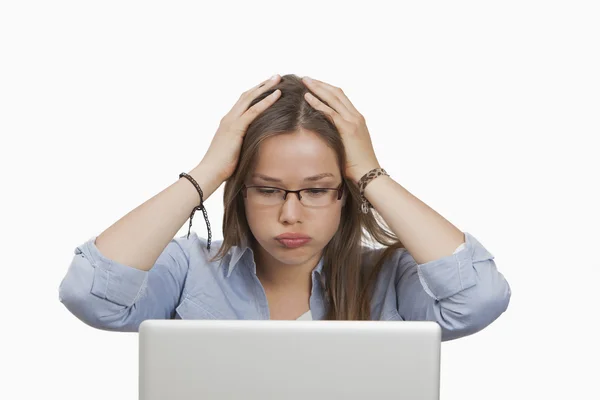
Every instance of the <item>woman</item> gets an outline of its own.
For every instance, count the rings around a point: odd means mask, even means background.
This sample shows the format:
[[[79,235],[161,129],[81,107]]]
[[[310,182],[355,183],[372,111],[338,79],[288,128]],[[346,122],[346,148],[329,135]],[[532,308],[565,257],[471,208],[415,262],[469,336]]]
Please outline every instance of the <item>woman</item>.
[[[318,80],[299,79],[296,75],[276,76],[246,91],[223,119],[202,161],[190,172],[102,232],[75,249],[75,257],[59,288],[60,301],[77,317],[94,328],[136,332],[142,320],[163,318],[212,319],[436,320],[442,328],[442,341],[473,334],[489,325],[507,309],[511,293],[509,285],[496,267],[493,257],[470,233],[464,233],[407,191],[382,169],[375,155],[365,120],[340,89]],[[211,232],[203,202],[224,182],[223,240],[211,248]],[[195,234],[173,238],[176,233],[198,208],[203,211],[208,226],[208,241]]]

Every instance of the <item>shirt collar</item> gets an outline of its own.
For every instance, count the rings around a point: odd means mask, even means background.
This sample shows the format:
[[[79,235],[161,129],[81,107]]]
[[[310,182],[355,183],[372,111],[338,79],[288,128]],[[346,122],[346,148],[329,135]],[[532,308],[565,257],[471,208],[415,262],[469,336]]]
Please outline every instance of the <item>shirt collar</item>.
[[[244,236],[241,241],[240,246],[232,246],[231,252],[232,256],[227,269],[227,277],[231,276],[234,270],[239,263],[243,263],[246,265],[251,266],[254,274],[256,274],[256,265],[254,261],[254,253],[250,245],[248,238]],[[324,261],[324,257],[322,256],[317,265],[313,270],[313,274],[317,273],[321,276]]]
[[[253,261],[254,258],[254,254],[249,242],[248,238],[244,236],[241,241],[241,244],[238,246],[232,246],[231,253],[232,251],[232,256],[228,266],[227,277],[229,277],[238,264],[238,263],[242,262],[244,257],[249,258],[249,261]],[[256,274],[256,267],[254,262],[250,262],[249,265],[253,265],[253,270]]]

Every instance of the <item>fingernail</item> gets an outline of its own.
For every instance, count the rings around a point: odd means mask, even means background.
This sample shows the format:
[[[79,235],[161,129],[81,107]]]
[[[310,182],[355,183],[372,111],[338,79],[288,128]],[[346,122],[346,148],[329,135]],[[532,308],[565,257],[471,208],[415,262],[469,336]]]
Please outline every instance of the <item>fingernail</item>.
[[[311,83],[312,81],[310,77],[306,76],[303,77],[303,78],[306,82]]]
[[[278,76],[278,74],[273,75],[270,79],[272,80],[276,80]]]

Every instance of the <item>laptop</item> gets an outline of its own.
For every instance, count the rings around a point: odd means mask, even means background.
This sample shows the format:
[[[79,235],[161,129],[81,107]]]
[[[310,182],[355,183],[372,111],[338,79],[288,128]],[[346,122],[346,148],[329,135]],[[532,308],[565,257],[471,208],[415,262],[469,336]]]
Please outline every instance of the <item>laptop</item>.
[[[379,399],[439,400],[440,372],[441,327],[434,321],[323,321],[271,320],[144,320],[139,329],[139,400],[233,399],[258,400],[274,399],[285,400]]]

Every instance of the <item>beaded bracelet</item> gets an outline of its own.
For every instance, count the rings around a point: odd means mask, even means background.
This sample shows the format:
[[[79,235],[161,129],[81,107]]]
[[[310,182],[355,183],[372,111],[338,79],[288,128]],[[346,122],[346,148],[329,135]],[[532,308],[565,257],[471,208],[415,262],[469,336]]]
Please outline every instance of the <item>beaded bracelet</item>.
[[[192,221],[194,214],[196,210],[202,210],[206,221],[208,232],[208,240],[207,249],[210,250],[211,239],[211,235],[210,224],[208,219],[207,212],[203,204],[203,193],[199,185],[188,173],[182,172],[179,176],[179,178],[185,177],[195,186],[200,196],[200,205],[193,209],[189,218],[190,219],[188,232],[187,237],[189,240],[190,230],[191,232]]]
[[[364,193],[366,185],[372,180],[382,175],[390,175],[382,168],[375,168],[367,173],[359,180],[358,185],[360,190],[360,194],[362,199],[362,202],[360,206],[360,211],[365,214],[367,214],[370,208],[373,208],[372,204],[364,197]]]

